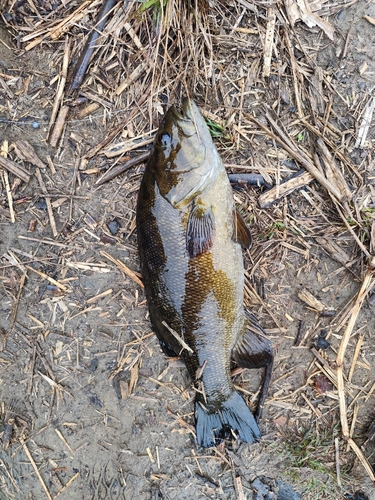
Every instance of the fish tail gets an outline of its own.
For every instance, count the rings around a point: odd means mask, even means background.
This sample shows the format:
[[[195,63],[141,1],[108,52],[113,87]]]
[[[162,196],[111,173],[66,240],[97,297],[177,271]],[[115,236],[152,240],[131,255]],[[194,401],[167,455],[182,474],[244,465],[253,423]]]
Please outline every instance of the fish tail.
[[[232,432],[240,439],[245,442],[252,443],[260,440],[261,434],[255,419],[252,413],[241,396],[237,391],[232,390],[228,399],[219,403],[214,412],[205,406],[204,401],[197,399],[195,405],[196,429],[198,446],[209,447],[214,446]]]

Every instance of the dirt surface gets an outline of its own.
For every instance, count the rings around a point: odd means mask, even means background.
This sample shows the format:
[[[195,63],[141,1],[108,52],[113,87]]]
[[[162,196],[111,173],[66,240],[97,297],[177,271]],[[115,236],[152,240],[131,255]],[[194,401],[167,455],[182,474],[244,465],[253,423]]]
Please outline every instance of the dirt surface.
[[[45,165],[40,171],[50,198],[58,235],[53,237],[45,195],[35,175],[13,192],[14,224],[11,220],[4,173],[0,190],[0,439],[0,499],[50,498],[71,499],[288,499],[341,499],[362,489],[369,499],[375,499],[373,485],[357,458],[340,438],[339,448],[342,488],[337,485],[335,439],[341,436],[337,390],[316,363],[336,368],[334,363],[348,313],[366,272],[366,262],[348,230],[344,227],[324,189],[316,182],[263,210],[257,204],[261,188],[236,189],[235,198],[241,212],[247,215],[254,239],[253,250],[244,254],[247,285],[245,305],[259,317],[275,348],[274,376],[260,426],[263,436],[260,443],[250,445],[231,440],[216,449],[198,449],[194,440],[193,387],[181,360],[165,358],[150,327],[143,288],[112,259],[117,259],[134,272],[139,270],[134,219],[137,192],[144,166],[136,166],[101,187],[94,185],[99,176],[87,173],[88,168],[99,169],[112,160],[94,157],[81,172],[80,158],[118,123],[116,114],[95,113],[89,118],[69,120],[59,145],[53,149],[45,140],[60,67],[51,57],[54,48],[40,46],[26,52],[17,48],[9,27],[0,24],[0,146],[22,140],[30,144]],[[359,2],[329,18],[337,28],[334,43],[318,30],[298,25],[300,38],[319,48],[316,58],[318,66],[328,73],[336,91],[331,94],[333,126],[353,132],[358,106],[373,95],[375,67],[374,26],[362,16],[375,17],[374,3]],[[374,447],[368,432],[374,417],[374,305],[365,301],[349,345],[345,371],[348,375],[358,338],[364,335],[356,367],[348,387],[348,414],[359,411],[352,434],[372,464]],[[374,135],[371,127],[365,148],[357,149],[344,133],[340,144],[369,186],[374,185],[373,161]],[[254,409],[262,372],[245,370],[234,381]],[[250,150],[236,150],[234,140],[228,148],[219,145],[228,170],[250,156]],[[306,288],[332,312],[322,315],[297,297]],[[257,83],[242,104],[248,110],[265,95],[271,106],[270,93]],[[344,264],[337,261],[318,237],[333,241],[346,255]],[[323,330],[330,346],[319,350],[322,362],[311,352]],[[260,157],[270,144],[265,137],[260,137],[254,148]],[[375,207],[375,190],[362,194],[370,203],[369,218]],[[240,63],[227,70],[238,80],[244,71]],[[34,173],[35,166],[19,160],[11,147],[8,155]],[[309,129],[300,129],[302,145],[308,144]],[[238,26],[252,27],[250,14]],[[304,338],[300,346],[294,345],[298,333]],[[282,167],[286,156],[272,159]],[[359,69],[364,62],[368,66],[361,76]],[[9,174],[11,189],[15,177]]]

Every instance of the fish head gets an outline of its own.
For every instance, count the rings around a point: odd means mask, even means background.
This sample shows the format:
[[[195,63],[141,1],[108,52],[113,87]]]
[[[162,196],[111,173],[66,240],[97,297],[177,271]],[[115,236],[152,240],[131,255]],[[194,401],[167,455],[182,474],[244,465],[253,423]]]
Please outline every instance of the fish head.
[[[170,107],[165,116],[155,138],[153,154],[151,156],[149,165],[154,169],[155,177],[161,195],[175,208],[180,208],[188,204],[214,182],[223,166],[219,155],[213,142],[207,125],[197,106],[192,100],[185,98],[182,105],[182,109],[178,110],[175,106]]]

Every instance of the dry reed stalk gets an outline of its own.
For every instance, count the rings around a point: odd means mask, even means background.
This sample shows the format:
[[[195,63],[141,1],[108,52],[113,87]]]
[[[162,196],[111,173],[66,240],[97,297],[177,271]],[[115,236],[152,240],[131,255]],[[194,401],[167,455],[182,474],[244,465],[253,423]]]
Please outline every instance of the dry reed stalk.
[[[30,179],[31,174],[25,169],[13,161],[6,158],[0,155],[0,167],[1,167],[12,173],[26,183],[28,183]]]
[[[46,279],[52,284],[56,286],[62,290],[62,291],[66,291],[69,289],[64,285],[62,284],[58,281],[52,278],[43,272],[40,271],[29,266],[25,266],[28,270],[32,271],[40,276],[45,279]]]
[[[143,282],[142,281],[139,277],[137,273],[136,273],[130,269],[122,262],[118,259],[116,259],[106,252],[104,251],[100,251],[100,254],[109,260],[116,264],[117,267],[127,275],[140,286],[144,288]]]
[[[49,500],[53,500],[51,495],[42,477],[34,460],[23,438],[24,437],[20,437],[20,442],[27,456],[28,457],[33,468]]]
[[[62,487],[54,497],[54,500],[70,486],[74,480],[78,478],[80,474],[80,472],[77,472],[66,484],[66,485]]]
[[[352,377],[356,366],[357,361],[364,338],[364,335],[360,335],[358,339],[353,357],[351,366],[348,377],[348,381],[351,382]]]
[[[246,113],[243,114],[254,122],[271,137],[276,141],[298,162],[303,165],[308,172],[340,202],[342,198],[342,194],[336,186],[332,184],[314,164],[311,158],[307,154],[302,152],[285,133],[284,133],[271,116],[267,110],[265,114],[268,120],[279,135],[274,134],[272,131],[252,116]]]
[[[267,11],[267,19],[268,19],[266,32],[264,44],[264,62],[262,74],[263,78],[269,78],[271,71],[271,61],[273,52],[274,42],[274,37],[276,18],[274,7],[270,7]]]
[[[343,437],[348,443],[359,459],[373,482],[375,482],[375,476],[371,466],[364,455],[362,451],[356,444],[350,436],[350,432],[348,423],[347,410],[345,395],[345,387],[343,369],[343,364],[348,344],[355,324],[364,301],[369,291],[371,290],[375,283],[375,270],[369,269],[364,279],[361,287],[359,291],[346,328],[341,340],[336,360],[337,368],[337,383],[339,398],[340,419]]]
[[[10,187],[8,174],[7,170],[3,169],[2,174],[3,178],[3,182],[6,192],[8,201],[10,217],[12,223],[15,223],[15,214],[13,204],[13,199],[12,192]],[[7,140],[4,140],[0,150],[0,156],[6,158],[8,154],[9,149],[8,147],[9,145]]]
[[[74,67],[71,73],[70,83],[68,90],[68,94],[77,89],[81,86],[84,77],[97,41],[104,28],[110,13],[116,4],[116,0],[105,0],[103,4],[96,21],[96,24],[89,35],[85,46],[82,50],[81,54]]]
[[[69,62],[70,46],[70,41],[68,37],[66,37],[65,42],[63,60],[62,68],[61,70],[60,79],[53,106],[47,132],[47,139],[51,142],[52,131],[55,126],[55,121],[61,104],[63,100],[63,95],[65,87]]]
[[[46,197],[45,199],[51,227],[53,236],[56,238],[58,234],[57,227],[56,229],[56,224],[53,212],[52,205],[50,198]],[[38,182],[41,188],[44,195],[49,195],[40,170],[37,166],[35,174],[38,180]]]

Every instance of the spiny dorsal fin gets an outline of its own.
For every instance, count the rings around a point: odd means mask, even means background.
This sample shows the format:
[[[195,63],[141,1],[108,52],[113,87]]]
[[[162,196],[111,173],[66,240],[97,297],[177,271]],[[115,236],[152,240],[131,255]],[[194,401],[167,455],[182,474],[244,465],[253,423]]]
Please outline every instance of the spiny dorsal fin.
[[[234,242],[241,244],[245,249],[250,249],[252,245],[252,238],[251,233],[240,213],[236,209],[234,212],[234,227],[233,234],[232,238]]]

